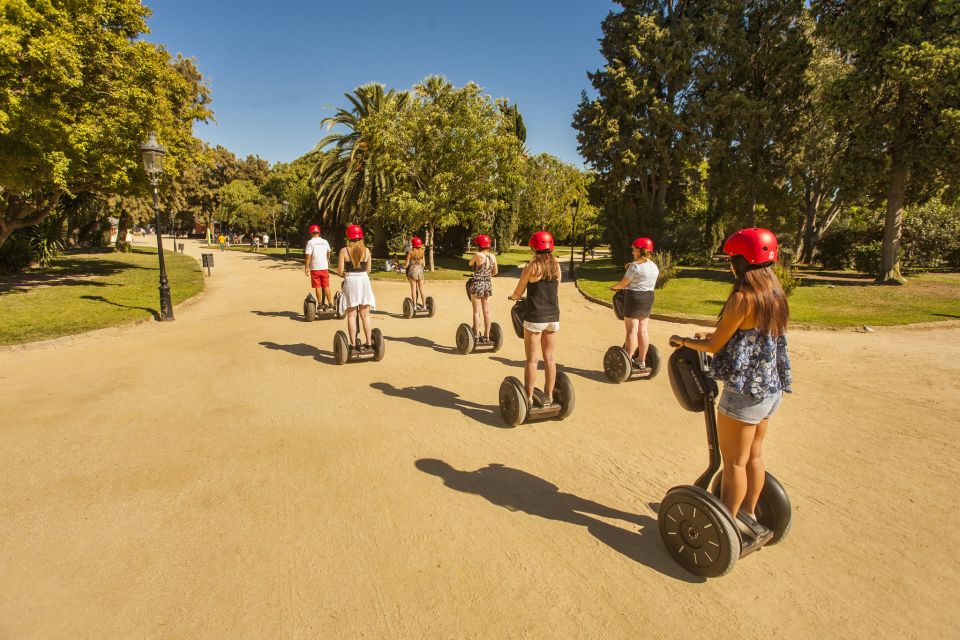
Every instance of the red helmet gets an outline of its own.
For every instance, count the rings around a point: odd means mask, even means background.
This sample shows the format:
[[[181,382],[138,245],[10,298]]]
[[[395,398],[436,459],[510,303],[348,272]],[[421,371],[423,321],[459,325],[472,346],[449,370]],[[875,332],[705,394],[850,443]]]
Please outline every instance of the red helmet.
[[[411,238],[411,246],[414,248],[420,248],[423,246],[423,242],[421,238],[415,236]]]
[[[346,235],[349,240],[358,240],[363,239],[364,235],[362,228],[358,225],[352,224],[346,228]]]
[[[654,245],[652,239],[645,237],[637,237],[632,243],[632,248],[644,249],[647,251],[652,253],[654,249]]]
[[[492,240],[490,236],[483,234],[474,237],[474,242],[479,248],[486,249],[492,247]]]
[[[529,246],[538,253],[546,253],[551,252],[554,248],[554,239],[551,233],[544,231],[538,231],[533,233],[529,240]]]
[[[319,234],[321,230],[319,225],[314,224],[309,227],[309,233],[313,234],[315,233]]]
[[[723,252],[727,255],[732,257],[738,255],[742,256],[751,264],[759,264],[776,261],[778,256],[778,243],[774,234],[770,230],[759,228],[747,228],[736,232],[727,239],[723,247]]]

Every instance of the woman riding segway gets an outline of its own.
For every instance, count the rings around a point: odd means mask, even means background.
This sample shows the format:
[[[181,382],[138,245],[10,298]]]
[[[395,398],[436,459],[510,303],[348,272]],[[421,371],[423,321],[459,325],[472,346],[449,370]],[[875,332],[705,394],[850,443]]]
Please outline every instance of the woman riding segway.
[[[690,339],[675,335],[670,338],[670,345],[714,354],[709,369],[709,376],[724,383],[717,408],[717,431],[723,466],[720,499],[737,521],[740,528],[757,538],[768,538],[772,532],[757,521],[756,508],[764,487],[765,471],[762,448],[770,420],[779,406],[783,392],[790,392],[792,380],[786,335],[789,312],[787,297],[773,269],[778,255],[778,243],[773,233],[765,229],[749,228],[738,231],[729,237],[723,247],[724,253],[731,257],[731,268],[736,278],[736,283],[721,312],[716,330]]]
[[[473,311],[473,330],[479,344],[486,344],[490,342],[492,320],[490,311],[489,300],[492,294],[492,278],[498,274],[498,268],[496,257],[491,253],[492,240],[490,236],[481,234],[473,240],[478,249],[468,264],[473,268],[473,275],[469,282],[468,288]]]
[[[407,253],[403,267],[410,286],[411,296],[416,311],[426,310],[426,298],[423,285],[424,279],[424,255],[423,242],[421,238],[414,236],[411,240],[411,248]]]
[[[631,356],[633,368],[641,372],[647,369],[646,361],[649,344],[648,324],[654,300],[654,290],[660,270],[650,257],[654,249],[652,239],[638,236],[632,243],[632,253],[634,261],[628,264],[625,274],[621,281],[611,288],[615,291],[624,291],[622,311],[626,332],[624,350]]]
[[[371,308],[375,308],[376,303],[368,274],[371,268],[371,254],[364,244],[362,227],[352,224],[346,228],[347,245],[340,250],[338,258],[338,271],[340,276],[344,278],[342,294],[340,305],[345,308],[348,328],[348,336],[356,337],[349,346],[349,351],[363,351],[371,349],[371,330],[369,312]],[[358,321],[362,326],[364,341],[360,342]]]

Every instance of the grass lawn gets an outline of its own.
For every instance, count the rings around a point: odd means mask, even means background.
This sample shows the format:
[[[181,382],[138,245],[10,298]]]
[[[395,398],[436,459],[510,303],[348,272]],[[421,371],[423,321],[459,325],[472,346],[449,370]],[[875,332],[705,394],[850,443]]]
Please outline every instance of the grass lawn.
[[[110,249],[71,251],[57,258],[49,268],[30,270],[22,274],[0,277],[0,344],[12,344],[47,339],[122,324],[157,315],[159,306],[159,267],[155,249],[137,247],[130,253],[117,253]],[[204,286],[203,274],[196,259],[166,251],[164,255],[174,306],[200,292]]]
[[[881,326],[960,319],[960,274],[929,274],[914,276],[906,286],[877,286],[868,278],[853,272],[829,272],[808,269],[801,285],[790,297],[791,319],[795,323],[835,327],[859,326],[863,324]],[[677,276],[663,289],[656,292],[655,313],[716,318],[733,284],[732,274],[726,269],[680,268]],[[580,287],[592,296],[607,300],[613,295],[608,288],[622,277],[623,269],[605,260],[595,260],[579,268],[577,274]]]

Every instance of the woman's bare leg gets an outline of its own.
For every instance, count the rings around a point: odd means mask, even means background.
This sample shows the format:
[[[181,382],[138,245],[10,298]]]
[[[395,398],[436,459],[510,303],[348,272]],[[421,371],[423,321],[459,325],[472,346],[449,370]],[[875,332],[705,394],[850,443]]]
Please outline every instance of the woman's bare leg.
[[[416,282],[414,279],[407,277],[410,288],[410,297],[416,307],[417,302],[416,287]]]
[[[550,331],[544,331],[541,335],[541,346],[543,355],[545,374],[545,381],[544,392],[548,399],[552,400],[556,377],[556,372],[555,349],[557,341],[556,332]]]
[[[741,422],[717,412],[719,446],[723,460],[721,500],[731,513],[735,517],[743,502],[746,495],[748,486],[746,466],[749,459],[757,426]]]
[[[538,360],[537,356],[538,346],[541,334],[533,333],[524,327],[524,343],[526,360],[525,363],[524,376],[525,388],[528,400],[532,403],[533,393],[535,388]]]
[[[357,307],[349,307],[347,310],[348,340],[351,345],[354,345],[357,334]]]
[[[476,337],[483,334],[482,329],[483,325],[481,305],[481,301],[477,296],[472,294],[471,297],[471,301],[473,309],[473,328]]]
[[[763,442],[768,428],[769,420],[765,419],[756,425],[756,432],[750,450],[749,459],[746,466],[747,489],[743,504],[743,508],[747,513],[754,514],[756,510],[756,506],[763,488],[765,480],[765,464],[762,451]]]
[[[489,338],[491,329],[492,319],[489,306],[489,297],[480,299],[485,330],[484,335]]]
[[[362,322],[363,332],[365,337],[364,344],[371,344],[371,328],[369,318],[369,305],[360,305],[359,310],[360,318]]]
[[[638,334],[639,348],[640,352],[639,357],[640,362],[646,362],[646,357],[650,342],[648,331],[649,318],[643,318],[639,320]]]
[[[638,346],[638,330],[639,320],[635,318],[624,317],[624,322],[626,333],[624,347],[631,359]]]
[[[416,281],[417,283],[417,288],[420,298],[421,304],[426,306],[426,297],[424,291],[424,279],[422,278]]]

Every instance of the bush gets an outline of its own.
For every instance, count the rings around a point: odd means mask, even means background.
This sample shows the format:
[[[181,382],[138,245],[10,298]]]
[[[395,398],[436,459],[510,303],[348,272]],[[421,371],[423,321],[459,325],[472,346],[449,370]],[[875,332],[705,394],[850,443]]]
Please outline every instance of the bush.
[[[58,219],[49,218],[41,224],[17,230],[12,233],[4,245],[0,249],[0,272],[7,273],[17,273],[33,265],[45,267],[61,252],[64,246],[63,233],[63,221]]]
[[[787,297],[791,296],[794,291],[801,283],[802,279],[798,269],[791,267],[786,267],[780,264],[775,264],[772,268],[780,282]]]
[[[655,285],[655,289],[663,289],[667,284],[676,274],[678,269],[672,254],[668,251],[651,253],[650,259],[658,266],[659,274]]]
[[[854,245],[852,253],[853,255],[853,265],[856,270],[871,276],[875,276],[879,275],[881,264],[882,241],[876,240],[868,243]]]

